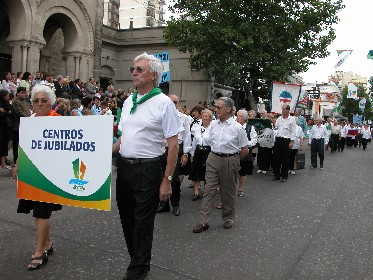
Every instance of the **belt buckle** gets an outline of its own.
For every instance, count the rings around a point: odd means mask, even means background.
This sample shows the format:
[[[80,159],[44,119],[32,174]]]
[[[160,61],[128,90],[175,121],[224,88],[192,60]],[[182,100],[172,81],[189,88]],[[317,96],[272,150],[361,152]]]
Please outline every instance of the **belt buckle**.
[[[132,166],[134,164],[134,160],[132,159],[127,159],[127,160]]]

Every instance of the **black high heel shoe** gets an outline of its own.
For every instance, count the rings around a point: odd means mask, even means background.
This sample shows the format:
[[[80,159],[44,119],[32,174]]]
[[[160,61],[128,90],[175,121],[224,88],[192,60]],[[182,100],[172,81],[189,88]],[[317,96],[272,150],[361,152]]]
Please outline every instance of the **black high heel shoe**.
[[[50,256],[48,255],[53,255],[54,251],[54,243],[52,240],[50,248],[46,250],[47,255]]]
[[[41,256],[37,257],[35,257],[31,258],[31,262],[28,267],[28,270],[35,270],[40,268],[42,268],[40,267],[48,262],[48,258],[47,251],[45,251]],[[41,263],[37,262],[32,262],[36,260],[39,261],[41,260],[42,261]]]

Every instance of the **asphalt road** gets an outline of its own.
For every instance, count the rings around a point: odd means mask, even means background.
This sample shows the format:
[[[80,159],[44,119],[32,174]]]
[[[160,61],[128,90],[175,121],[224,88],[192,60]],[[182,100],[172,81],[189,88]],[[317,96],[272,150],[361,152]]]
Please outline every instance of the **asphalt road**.
[[[310,150],[306,149],[306,169],[298,171],[296,175],[290,175],[287,183],[271,182],[271,174],[255,174],[248,178],[244,198],[238,198],[235,227],[228,230],[222,229],[221,210],[214,209],[209,230],[199,234],[192,233],[192,226],[199,221],[199,209],[201,201],[191,202],[192,190],[183,185],[181,203],[181,216],[175,217],[170,213],[157,214],[152,263],[149,280],[198,279],[271,279],[317,280],[326,279],[373,279],[373,201],[372,180],[373,144],[365,151],[358,148],[347,148],[344,153],[326,154],[324,170],[310,169]],[[129,261],[115,202],[115,171],[113,177],[112,210],[108,212],[68,207],[52,215],[52,234],[56,249],[48,264],[38,271],[27,271],[26,267],[33,250],[35,234],[32,215],[16,214],[17,201],[15,181],[9,179],[5,171],[0,171],[0,280],[25,279],[122,279]]]

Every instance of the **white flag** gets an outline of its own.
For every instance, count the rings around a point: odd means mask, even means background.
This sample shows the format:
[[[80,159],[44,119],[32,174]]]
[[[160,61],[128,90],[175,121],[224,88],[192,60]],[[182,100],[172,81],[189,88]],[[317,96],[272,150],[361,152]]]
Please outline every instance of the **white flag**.
[[[339,50],[337,51],[338,55],[338,61],[335,65],[335,68],[337,68],[343,64],[347,58],[352,52],[352,50]]]
[[[357,87],[352,83],[349,83],[348,85],[348,89],[347,98],[359,99],[358,98],[357,91]]]

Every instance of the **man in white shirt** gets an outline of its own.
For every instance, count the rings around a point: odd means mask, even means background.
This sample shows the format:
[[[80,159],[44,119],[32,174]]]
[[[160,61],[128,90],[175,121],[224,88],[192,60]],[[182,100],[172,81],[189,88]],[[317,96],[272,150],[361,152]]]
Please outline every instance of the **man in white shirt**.
[[[280,176],[282,177],[281,180],[282,182],[286,182],[288,178],[289,165],[290,161],[290,149],[292,149],[293,143],[295,139],[296,129],[296,121],[294,117],[290,116],[290,106],[286,104],[282,106],[282,115],[276,120],[275,127],[277,131],[273,151],[273,181],[280,180]]]
[[[181,183],[180,169],[187,164],[188,160],[188,156],[191,149],[191,137],[189,125],[189,122],[186,115],[178,111],[178,117],[183,129],[178,135],[178,140],[179,148],[178,159],[173,176],[171,183],[172,189],[172,194],[170,198],[171,204],[173,208],[172,214],[175,216],[180,216],[180,208],[179,203],[180,201]],[[157,213],[168,212],[170,211],[169,201],[161,201],[157,211]],[[175,95],[169,95],[169,97],[177,108],[179,104],[179,98]],[[162,164],[164,161],[164,166],[167,162],[167,150],[165,154],[162,158]]]
[[[231,98],[223,97],[218,99],[214,106],[217,114],[218,120],[212,123],[209,136],[211,151],[206,162],[206,181],[205,190],[203,195],[200,213],[202,222],[194,226],[193,233],[199,233],[209,228],[209,218],[212,207],[214,197],[216,193],[216,187],[220,182],[220,188],[222,203],[222,216],[224,223],[222,228],[227,229],[232,228],[235,217],[236,187],[237,189],[239,165],[240,159],[244,159],[249,152],[248,147],[248,139],[244,128],[232,118],[232,114],[234,103]]]
[[[139,89],[123,103],[121,119],[118,127],[122,133],[113,147],[113,153],[120,151],[120,157],[118,164],[116,186],[116,198],[123,231],[131,261],[127,269],[127,274],[123,279],[145,279],[150,269],[151,254],[154,226],[154,221],[159,201],[167,201],[172,194],[171,182],[178,155],[178,135],[181,127],[175,107],[171,100],[158,88],[163,70],[163,66],[158,58],[145,53],[136,57],[134,61],[134,66],[130,68],[134,85]],[[162,179],[162,174],[160,158],[165,151],[166,143],[168,144],[168,150],[167,165]]]
[[[329,135],[325,125],[322,125],[322,118],[317,118],[316,123],[312,128],[309,135],[309,146],[311,146],[311,169],[317,168],[317,155],[319,156],[320,162],[320,169],[323,169],[324,155],[324,151],[327,146],[329,137]]]
[[[331,124],[331,129],[330,142],[329,147],[330,145],[331,153],[335,153],[337,150],[339,142],[341,131],[341,126],[339,125],[337,120],[333,120],[335,121]]]

